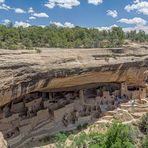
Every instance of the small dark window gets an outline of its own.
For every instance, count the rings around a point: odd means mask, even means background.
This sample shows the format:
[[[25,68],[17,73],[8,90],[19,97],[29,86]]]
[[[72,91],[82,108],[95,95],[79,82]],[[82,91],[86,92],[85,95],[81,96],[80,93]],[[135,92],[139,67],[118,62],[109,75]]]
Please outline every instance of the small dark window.
[[[128,91],[134,91],[139,90],[139,88],[134,86],[128,86]]]

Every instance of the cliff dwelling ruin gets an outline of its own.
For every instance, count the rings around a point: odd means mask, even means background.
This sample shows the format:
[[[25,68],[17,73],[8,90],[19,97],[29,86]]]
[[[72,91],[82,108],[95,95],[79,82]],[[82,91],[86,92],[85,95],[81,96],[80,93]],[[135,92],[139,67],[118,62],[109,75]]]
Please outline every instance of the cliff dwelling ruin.
[[[60,90],[52,91],[48,90],[44,92],[34,92],[26,95],[20,98],[18,98],[5,105],[0,108],[0,128],[5,137],[11,145],[14,145],[26,136],[33,132],[41,132],[40,126],[41,127],[46,124],[48,125],[45,130],[49,131],[55,127],[54,126],[58,127],[59,131],[66,127],[74,126],[78,126],[80,124],[88,123],[93,121],[100,117],[104,112],[111,111],[117,108],[121,103],[125,103],[129,101],[134,105],[135,102],[145,99],[148,95],[145,88],[141,86],[131,86],[126,84],[126,82],[122,83],[103,83],[92,85],[78,87],[74,88],[69,88],[69,91]]]
[[[100,58],[95,60],[92,55],[97,51],[91,51],[91,54],[85,55],[81,60],[79,56],[78,64],[75,60],[68,64],[72,67],[68,67],[66,62],[56,64],[51,63],[53,71],[55,65],[58,72],[48,71],[48,74],[43,68],[49,61],[42,60],[48,55],[46,53],[42,53],[40,61],[44,65],[40,65],[35,69],[30,66],[29,65],[30,71],[25,71],[28,67],[17,65],[14,61],[16,67],[14,69],[10,64],[10,69],[13,68],[13,84],[15,83],[15,89],[12,87],[4,87],[7,83],[0,88],[3,88],[0,93],[1,97],[0,118],[0,130],[10,146],[10,147],[14,148],[23,144],[31,140],[35,140],[47,135],[51,135],[57,132],[65,130],[74,130],[78,125],[82,125],[86,123],[91,123],[97,120],[108,112],[113,111],[125,104],[126,108],[139,105],[147,105],[148,89],[147,60],[141,60],[135,59],[139,62],[133,62],[133,54],[126,59],[125,53],[121,53],[120,57],[121,63],[116,63],[117,59],[112,59],[113,63],[107,63]],[[2,71],[5,73],[5,77],[10,74],[12,75],[9,71],[9,67],[3,67]],[[86,64],[86,60],[91,56],[90,63]],[[34,61],[38,62],[39,58],[34,57]],[[40,73],[39,70],[44,70],[46,73]],[[28,62],[31,57],[27,57],[29,54],[26,55]],[[101,65],[97,65],[101,60],[103,61]],[[53,72],[54,74],[53,78],[49,80]],[[76,56],[68,54],[71,58]],[[70,74],[66,71],[70,70]],[[38,73],[37,77],[34,73]],[[25,81],[25,84],[21,83]]]

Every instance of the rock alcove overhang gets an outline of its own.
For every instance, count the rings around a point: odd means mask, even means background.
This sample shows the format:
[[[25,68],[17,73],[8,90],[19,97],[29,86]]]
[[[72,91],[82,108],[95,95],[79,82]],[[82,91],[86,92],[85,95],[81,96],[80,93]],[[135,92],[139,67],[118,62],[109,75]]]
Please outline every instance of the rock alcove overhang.
[[[14,83],[9,86],[10,87],[5,88],[1,88],[0,95],[0,106],[2,106],[12,101],[13,100],[25,95],[26,94],[37,91],[50,91],[58,89],[66,89],[79,86],[86,85],[103,82],[106,83],[117,83],[126,82],[130,84],[141,85],[143,85],[143,83],[145,75],[145,71],[147,71],[148,67],[148,59],[147,59],[140,61],[123,63],[115,64],[109,64],[101,66],[95,67],[80,68],[60,69],[55,69],[43,72],[42,71],[38,72],[34,72],[34,74],[32,75],[27,74],[25,78],[25,76],[19,81],[14,80]],[[19,77],[19,72],[17,75],[18,79]]]

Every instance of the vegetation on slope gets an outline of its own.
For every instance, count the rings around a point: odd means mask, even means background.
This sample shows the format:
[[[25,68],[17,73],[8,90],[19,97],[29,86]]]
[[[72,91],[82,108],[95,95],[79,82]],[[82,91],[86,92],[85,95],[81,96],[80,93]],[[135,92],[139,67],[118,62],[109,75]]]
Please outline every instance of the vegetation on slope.
[[[148,131],[147,133],[148,125],[148,113],[146,113],[141,119],[139,123],[138,122],[138,127],[134,125],[127,125],[120,123],[122,122],[115,121],[114,120],[112,124],[107,123],[106,125],[100,126],[104,129],[104,133],[98,132],[96,125],[87,126],[89,125],[79,126],[78,126],[77,130],[82,132],[73,131],[75,132],[62,132],[55,135],[55,136],[43,138],[42,141],[47,142],[54,143],[55,147],[56,148],[134,148],[139,147],[144,148],[148,148]],[[87,128],[86,132],[84,129],[86,129]]]
[[[148,113],[146,113],[141,119],[139,124],[139,128],[141,132],[148,135]]]
[[[139,128],[142,133],[146,135],[144,139],[143,137],[142,143],[142,146],[140,147],[144,148],[148,148],[148,113],[146,113],[141,119],[139,124]]]
[[[77,134],[72,132],[62,132],[57,134],[53,137],[47,138],[44,139],[44,142],[50,141],[50,143],[55,143],[55,148],[136,148],[137,130],[135,130],[132,126],[124,125],[121,123],[117,122],[113,122],[108,128],[106,132],[104,133],[100,133],[96,131],[92,131],[86,132],[83,131]],[[142,144],[145,145],[146,143],[144,140]]]
[[[142,148],[148,148],[148,135],[143,139],[142,144]]]
[[[53,25],[48,26],[43,28],[43,27],[36,26],[26,27],[28,28],[19,27],[17,28],[13,27],[13,24],[9,24],[6,26],[0,25],[0,48],[9,49],[33,49],[33,47],[53,47],[58,48],[56,47],[65,48],[88,48],[109,47],[119,47],[123,45],[125,39],[128,39],[132,41],[141,42],[148,42],[148,35],[143,31],[138,32],[140,33],[136,33],[136,31],[132,31],[128,33],[125,34],[122,29],[122,28],[118,27],[114,27],[110,30],[106,31],[107,30],[101,31],[95,29],[79,28],[81,27],[69,28],[57,27]]]

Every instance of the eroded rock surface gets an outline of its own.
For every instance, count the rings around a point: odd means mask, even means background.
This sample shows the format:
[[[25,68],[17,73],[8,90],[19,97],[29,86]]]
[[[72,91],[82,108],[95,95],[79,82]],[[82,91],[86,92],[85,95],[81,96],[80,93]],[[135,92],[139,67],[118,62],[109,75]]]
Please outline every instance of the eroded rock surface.
[[[66,131],[75,129],[79,124],[92,123],[97,120],[105,121],[110,121],[114,119],[120,119],[124,122],[132,122],[139,118],[147,111],[148,83],[148,46],[138,46],[133,48],[129,47],[125,47],[122,49],[42,49],[42,53],[38,54],[32,51],[16,51],[0,50],[0,78],[0,129],[7,141],[10,147],[20,147],[29,141],[39,139],[46,135],[51,135],[61,131]]]
[[[4,138],[2,133],[0,131],[0,148],[7,148],[8,145],[7,144],[6,140]]]
[[[63,88],[92,83],[101,82],[118,82],[127,81],[130,83],[134,83],[141,84],[143,80],[144,76],[144,72],[148,69],[148,46],[137,46],[131,47],[124,47],[124,49],[120,54],[120,49],[116,50],[110,49],[43,49],[41,54],[38,54],[32,51],[22,51],[0,50],[0,106],[6,104],[12,100],[18,97],[31,92],[43,89],[56,89]]]

